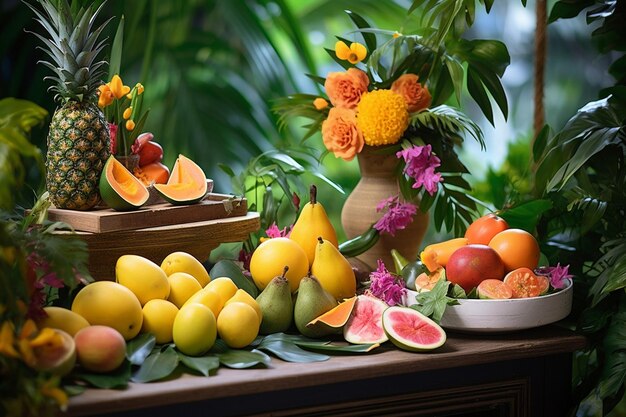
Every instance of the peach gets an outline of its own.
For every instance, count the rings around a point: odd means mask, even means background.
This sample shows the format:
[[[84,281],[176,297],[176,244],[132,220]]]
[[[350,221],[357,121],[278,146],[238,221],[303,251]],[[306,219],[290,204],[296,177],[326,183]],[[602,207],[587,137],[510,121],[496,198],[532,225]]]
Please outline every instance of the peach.
[[[117,368],[123,363],[126,353],[126,343],[124,338],[118,331],[111,327],[102,325],[92,325],[78,331],[74,337],[77,355],[79,364],[86,369],[94,372],[103,373],[111,371]]]

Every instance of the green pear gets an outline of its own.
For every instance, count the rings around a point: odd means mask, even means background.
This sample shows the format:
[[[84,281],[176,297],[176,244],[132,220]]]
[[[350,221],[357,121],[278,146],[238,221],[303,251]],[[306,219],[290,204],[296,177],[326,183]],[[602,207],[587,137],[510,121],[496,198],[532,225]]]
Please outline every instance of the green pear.
[[[352,297],[356,294],[356,277],[351,265],[336,247],[331,243],[319,236],[316,248],[316,253],[314,261],[311,267],[311,272],[319,281],[323,288],[337,300],[341,300]]]
[[[315,252],[317,241],[317,237],[321,236],[336,247],[338,246],[338,242],[335,230],[329,219],[323,206],[317,199],[317,190],[314,184],[310,186],[310,201],[305,204],[300,213],[297,220],[292,229],[289,238],[299,244],[304,250],[309,261],[309,267],[314,262]]]
[[[262,334],[269,334],[286,331],[291,325],[293,318],[293,313],[294,309],[289,282],[285,275],[289,268],[285,265],[283,275],[275,277],[271,280],[262,292],[257,296],[256,300],[263,314],[263,318],[261,323],[259,332]]]
[[[328,330],[317,327],[307,327],[307,324],[312,320],[329,311],[337,305],[336,299],[324,289],[316,277],[309,275],[301,279],[294,308],[294,319],[297,329],[305,336],[314,338],[319,337],[329,334]]]

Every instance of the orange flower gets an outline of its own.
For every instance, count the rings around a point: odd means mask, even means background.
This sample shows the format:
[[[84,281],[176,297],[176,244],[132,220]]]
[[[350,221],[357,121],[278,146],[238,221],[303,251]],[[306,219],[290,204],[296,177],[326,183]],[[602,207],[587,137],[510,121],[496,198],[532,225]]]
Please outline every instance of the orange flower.
[[[113,93],[110,88],[109,84],[103,84],[98,87],[98,107],[103,108],[109,106],[113,102],[114,98]]]
[[[414,74],[404,74],[392,83],[391,90],[403,96],[407,103],[409,112],[411,113],[423,110],[430,106],[432,98],[426,86],[422,86],[418,81],[419,77]]]
[[[356,120],[356,111],[348,109],[335,107],[330,109],[328,117],[322,124],[322,133],[323,143],[329,151],[334,153],[335,157],[339,157],[347,161],[352,160],[357,153],[362,151],[364,144],[363,135],[357,127]]]
[[[123,84],[121,79],[116,73],[112,78],[109,84],[111,90],[116,99],[120,99],[130,92],[130,87]]]
[[[332,72],[328,74],[324,86],[331,103],[336,107],[351,109],[355,109],[360,99],[362,94],[366,92],[369,84],[369,79],[366,73],[361,70],[355,68],[351,68],[344,72]]]
[[[313,102],[314,107],[318,110],[322,110],[328,107],[328,103],[324,98],[318,97]]]

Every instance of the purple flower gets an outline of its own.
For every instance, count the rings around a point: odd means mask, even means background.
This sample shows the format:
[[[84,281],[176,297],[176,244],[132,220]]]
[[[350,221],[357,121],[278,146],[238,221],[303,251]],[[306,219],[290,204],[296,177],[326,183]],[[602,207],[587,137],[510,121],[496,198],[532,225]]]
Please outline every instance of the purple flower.
[[[408,226],[413,221],[413,217],[417,212],[417,208],[414,204],[405,202],[400,202],[398,196],[383,199],[376,207],[376,211],[378,212],[386,210],[383,216],[374,224],[374,228],[381,232],[385,232],[394,237],[397,230],[401,230]]]
[[[289,237],[289,236],[291,229],[290,227],[288,232],[286,227],[285,226],[282,230],[278,228],[278,227],[275,222],[265,231],[265,232],[268,237],[270,238],[285,237]]]
[[[565,288],[568,284],[568,280],[574,276],[569,273],[569,265],[561,267],[559,262],[555,267],[546,266],[535,269],[535,273],[539,275],[547,276],[549,278],[551,286],[556,289],[561,289]]]
[[[441,165],[441,161],[437,156],[433,154],[431,145],[419,146],[414,146],[396,153],[397,158],[403,158],[406,164],[403,172],[407,175],[415,180],[412,188],[419,188],[424,186],[431,196],[437,191],[438,183],[442,181],[441,173],[435,173],[435,169]]]
[[[386,302],[390,306],[400,304],[406,292],[405,284],[403,279],[390,273],[386,268],[382,260],[377,260],[377,270],[370,273],[370,285],[369,292],[374,296]]]

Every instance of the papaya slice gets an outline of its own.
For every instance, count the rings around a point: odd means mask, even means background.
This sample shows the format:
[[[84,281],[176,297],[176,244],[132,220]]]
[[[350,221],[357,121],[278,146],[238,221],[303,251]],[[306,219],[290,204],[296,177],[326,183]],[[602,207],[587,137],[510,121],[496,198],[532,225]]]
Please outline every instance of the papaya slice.
[[[418,275],[415,281],[415,287],[416,291],[421,292],[428,291],[432,290],[439,280],[441,280],[445,275],[445,271],[443,267],[439,267],[434,271],[428,273],[424,272]]]
[[[358,297],[354,296],[347,299],[340,303],[335,307],[327,312],[310,321],[307,325],[308,327],[316,325],[318,323],[322,323],[333,328],[340,328],[344,326],[348,320],[355,305],[357,298]]]
[[[504,278],[504,282],[510,286],[513,292],[513,298],[523,298],[536,297],[545,294],[549,288],[549,279],[544,276],[536,275],[531,269],[524,267],[520,267],[508,273]]]
[[[419,256],[423,264],[432,272],[436,271],[439,267],[445,267],[452,253],[459,248],[468,244],[468,239],[464,238],[454,238],[446,241],[433,244],[426,246]]]
[[[203,199],[207,192],[207,185],[206,176],[204,172],[195,162],[181,154],[176,161],[166,184],[155,184],[154,187],[165,200],[175,205],[182,205],[193,204]]]
[[[509,299],[513,297],[513,291],[511,287],[506,283],[500,280],[496,279],[484,279],[477,287],[477,292],[480,299]]]
[[[147,189],[140,180],[133,175],[127,168],[112,155],[108,159],[105,165],[99,181],[99,190],[103,201],[110,207],[119,211],[127,211],[137,209],[146,203],[149,197],[149,193]]]

